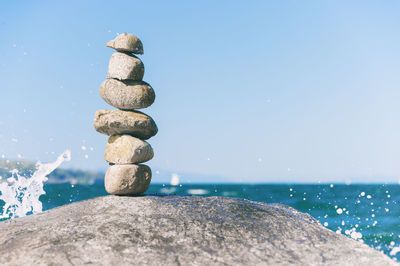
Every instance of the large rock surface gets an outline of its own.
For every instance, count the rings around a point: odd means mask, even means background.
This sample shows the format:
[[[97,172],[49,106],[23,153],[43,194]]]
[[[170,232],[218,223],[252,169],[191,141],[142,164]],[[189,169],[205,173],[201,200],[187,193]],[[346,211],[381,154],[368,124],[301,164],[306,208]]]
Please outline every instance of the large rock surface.
[[[208,198],[196,197],[155,196],[129,197],[106,196],[57,208],[40,214],[0,223],[0,265],[190,265],[358,265],[397,265],[391,259],[363,244],[335,233],[323,227],[314,219],[287,206],[252,202],[246,200],[212,197]]]

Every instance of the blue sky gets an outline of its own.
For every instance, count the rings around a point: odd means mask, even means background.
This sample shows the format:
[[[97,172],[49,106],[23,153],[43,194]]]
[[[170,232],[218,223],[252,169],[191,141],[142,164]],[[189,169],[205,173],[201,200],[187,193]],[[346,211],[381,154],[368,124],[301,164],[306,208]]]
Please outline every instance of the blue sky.
[[[196,176],[192,182],[212,179],[236,182],[345,182],[398,182],[400,175],[400,74],[400,16],[400,3],[395,1],[108,1],[1,1],[0,6],[0,97],[0,155],[13,159],[50,161],[67,148],[72,149],[72,161],[64,166],[93,170],[106,170],[103,154],[107,137],[96,132],[92,127],[95,110],[111,108],[99,97],[98,88],[106,76],[108,61],[113,51],[104,44],[122,32],[134,33],[142,39],[145,53],[141,57],[146,68],[144,80],[152,84],[157,96],[154,105],[143,111],[152,116],[159,126],[159,134],[149,140],[155,151],[155,158],[148,163],[155,172]]]

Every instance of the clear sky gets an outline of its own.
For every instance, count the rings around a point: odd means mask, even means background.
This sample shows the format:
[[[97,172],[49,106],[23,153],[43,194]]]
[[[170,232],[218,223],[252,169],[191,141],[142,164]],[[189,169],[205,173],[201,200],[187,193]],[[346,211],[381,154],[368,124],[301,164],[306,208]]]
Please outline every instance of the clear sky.
[[[144,111],[153,117],[159,128],[158,135],[149,140],[155,151],[155,158],[147,164],[155,171],[184,175],[195,174],[197,182],[219,176],[223,181],[242,182],[342,182],[346,180],[374,182],[398,182],[400,174],[400,1],[112,1],[0,1],[0,155],[13,159],[51,161],[68,147],[72,150],[72,161],[64,166],[92,170],[104,170],[107,166],[103,158],[107,137],[92,129],[95,110],[111,108],[99,97],[98,88],[106,76],[108,61],[114,51],[104,45],[119,33],[130,32],[141,38],[145,53],[141,58],[146,68],[144,80],[152,84],[157,96],[154,105]]]

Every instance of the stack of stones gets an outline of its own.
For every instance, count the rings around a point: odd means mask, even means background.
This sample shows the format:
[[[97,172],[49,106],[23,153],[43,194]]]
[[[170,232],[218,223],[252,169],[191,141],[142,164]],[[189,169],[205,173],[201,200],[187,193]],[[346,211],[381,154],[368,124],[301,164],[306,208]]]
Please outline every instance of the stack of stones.
[[[100,85],[100,95],[107,103],[120,110],[100,110],[96,112],[94,120],[94,128],[100,133],[110,136],[106,145],[105,159],[110,165],[105,176],[105,188],[108,193],[118,195],[133,195],[143,193],[148,189],[151,179],[151,170],[147,165],[139,164],[152,159],[154,155],[152,147],[145,141],[155,135],[158,130],[156,125],[151,117],[136,110],[150,106],[155,101],[155,94],[152,87],[142,80],[144,73],[144,66],[142,61],[133,54],[143,54],[143,44],[135,35],[123,33],[117,36],[115,40],[109,42],[105,45],[118,51],[112,55],[109,63],[107,79]]]

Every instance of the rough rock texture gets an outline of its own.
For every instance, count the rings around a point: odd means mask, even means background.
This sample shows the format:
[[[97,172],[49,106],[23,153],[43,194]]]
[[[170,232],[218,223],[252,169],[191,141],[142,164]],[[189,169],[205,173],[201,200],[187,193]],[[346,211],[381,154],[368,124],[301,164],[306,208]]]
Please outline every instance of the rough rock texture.
[[[246,200],[212,197],[208,198],[196,197],[155,196],[127,197],[107,196],[64,206],[39,214],[0,223],[0,265],[188,265],[350,265],[398,265],[386,256],[358,242],[324,228],[314,219],[287,206],[252,202]]]
[[[154,154],[153,150],[150,144],[144,141],[129,135],[114,135],[109,138],[107,143],[104,157],[107,162],[115,164],[127,164],[142,163],[150,160],[153,158]]]
[[[151,117],[142,113],[138,111],[105,110],[100,110],[95,113],[94,124],[95,130],[101,133],[109,136],[114,135],[118,135],[127,134],[145,140],[150,138],[155,135],[158,131],[157,125]]]
[[[133,34],[123,33],[124,34],[119,34],[114,40],[110,41],[106,44],[106,46],[114,49],[121,52],[128,52],[138,54],[143,54],[143,45],[139,38]]]
[[[142,80],[144,75],[144,66],[142,62],[138,57],[120,52],[115,52],[111,57],[109,62],[107,78],[113,78],[121,80]]]
[[[150,85],[145,82],[141,81],[121,81],[114,79],[107,79],[101,84],[100,89],[100,94],[103,99],[109,104],[117,108],[125,110],[129,110],[145,108],[149,106],[154,102],[155,98],[155,94],[153,89]]]
[[[105,188],[108,193],[115,195],[132,195],[144,193],[148,188],[150,184],[151,180],[152,173],[150,167],[140,164],[138,165],[132,164],[130,165],[113,165],[109,167],[106,173],[105,178]]]

